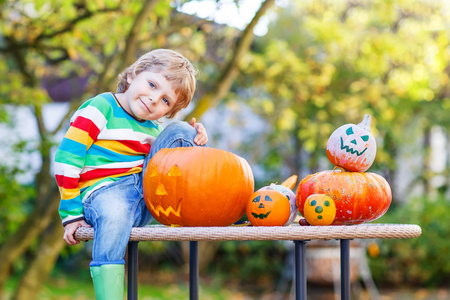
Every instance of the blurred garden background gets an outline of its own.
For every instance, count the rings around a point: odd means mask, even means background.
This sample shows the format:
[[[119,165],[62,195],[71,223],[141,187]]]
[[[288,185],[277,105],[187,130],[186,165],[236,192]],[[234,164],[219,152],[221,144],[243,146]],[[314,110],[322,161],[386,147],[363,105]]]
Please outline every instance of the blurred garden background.
[[[274,182],[280,182],[295,173],[300,179],[311,173],[331,169],[325,150],[327,139],[336,128],[347,123],[358,124],[366,113],[373,116],[372,130],[378,145],[375,163],[369,170],[387,179],[393,191],[392,205],[386,214],[375,222],[419,224],[424,232],[418,239],[370,241],[361,246],[373,279],[383,299],[450,299],[450,224],[448,220],[450,196],[450,2],[443,0],[197,0],[0,0],[0,299],[94,299],[88,267],[91,242],[68,248],[62,239],[63,229],[58,215],[59,193],[51,171],[54,151],[68,125],[68,118],[81,103],[97,93],[115,90],[117,74],[142,54],[154,48],[169,48],[179,51],[194,63],[199,71],[197,93],[189,109],[176,118],[183,120],[195,116],[208,130],[211,146],[238,154],[250,162],[255,178],[255,190]],[[288,299],[292,277],[289,271],[292,243],[268,242],[200,242],[200,299]],[[148,242],[139,244],[140,299],[188,299],[187,244],[175,242]],[[307,286],[312,300],[314,291],[333,291],[333,283]],[[370,299],[363,279],[354,283],[363,290],[354,294],[355,299]]]

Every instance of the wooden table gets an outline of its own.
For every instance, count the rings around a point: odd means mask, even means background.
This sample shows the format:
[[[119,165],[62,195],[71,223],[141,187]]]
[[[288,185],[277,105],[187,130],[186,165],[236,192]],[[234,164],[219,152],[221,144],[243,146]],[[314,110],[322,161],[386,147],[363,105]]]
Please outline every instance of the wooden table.
[[[361,224],[363,225],[339,226],[298,226],[300,225],[266,227],[258,226],[198,227],[168,227],[160,225],[154,225],[141,228],[133,228],[128,246],[128,300],[137,300],[138,252],[138,241],[190,241],[190,253],[189,300],[198,300],[198,241],[225,241],[238,240],[242,241],[263,240],[292,240],[295,244],[295,276],[296,300],[306,300],[307,290],[306,263],[306,242],[312,240],[330,240],[335,239],[340,240],[341,280],[341,300],[350,300],[350,239],[399,239],[414,238],[420,236],[422,232],[418,225],[400,224]],[[93,228],[81,227],[75,233],[76,240],[85,241],[93,239]]]

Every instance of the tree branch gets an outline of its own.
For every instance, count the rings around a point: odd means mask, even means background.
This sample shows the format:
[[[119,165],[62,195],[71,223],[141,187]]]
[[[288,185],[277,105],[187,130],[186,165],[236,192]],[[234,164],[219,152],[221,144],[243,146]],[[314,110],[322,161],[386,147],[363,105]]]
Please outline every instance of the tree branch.
[[[126,41],[126,46],[122,56],[121,64],[119,70],[124,68],[133,62],[136,54],[137,45],[138,39],[138,35],[143,26],[147,20],[148,15],[159,1],[160,0],[146,0],[141,10],[136,18],[134,23],[129,33],[128,37]]]
[[[112,55],[111,57],[105,59],[104,67],[102,72],[98,76],[99,80],[97,82],[96,86],[98,87],[97,90],[102,90],[106,89],[109,82],[112,77],[108,78],[107,74],[110,73],[114,74],[114,76],[129,64],[131,64],[134,59],[136,52],[138,40],[138,35],[140,31],[144,25],[148,15],[154,7],[159,0],[147,0],[143,5],[143,6],[131,28],[126,41],[126,47],[122,55],[121,61],[118,65],[116,72],[108,72],[116,55]],[[62,119],[58,126],[53,132],[54,133],[58,132],[64,125],[78,107],[80,105],[80,101],[73,101],[68,111]]]
[[[75,26],[77,24],[83,20],[88,18],[98,13],[104,13],[116,11],[120,9],[120,5],[119,7],[102,9],[95,11],[91,11],[87,10],[73,19],[68,21],[62,28],[53,32],[47,33],[42,33],[39,35],[37,37],[33,42],[34,45],[38,44],[41,40],[48,39],[50,39],[58,35],[71,31]]]
[[[239,71],[239,64],[243,56],[249,49],[254,36],[253,33],[254,28],[260,19],[273,4],[274,4],[275,0],[265,0],[251,21],[244,30],[233,51],[233,55],[217,81],[214,85],[211,91],[207,92],[198,102],[194,109],[185,118],[185,120],[189,120],[194,117],[199,118],[211,107],[217,106],[229,90]]]

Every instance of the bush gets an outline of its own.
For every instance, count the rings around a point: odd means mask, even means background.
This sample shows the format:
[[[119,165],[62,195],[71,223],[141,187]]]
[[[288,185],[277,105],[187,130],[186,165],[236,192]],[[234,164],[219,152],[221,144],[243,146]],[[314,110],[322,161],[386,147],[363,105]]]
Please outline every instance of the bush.
[[[448,213],[449,201],[442,196],[437,199],[415,199],[403,205],[393,207],[378,221],[382,223],[392,223],[415,224],[419,225],[422,229],[422,235],[418,238],[402,240],[397,239],[380,241],[380,256],[370,259],[370,265],[374,279],[378,283],[392,285],[420,285],[430,287],[442,286],[450,284],[450,261],[447,254],[450,253],[450,223],[448,220]]]
[[[285,242],[275,241],[230,241],[226,242],[221,242],[213,264],[210,265],[209,274],[221,277],[224,281],[234,280],[238,282],[241,286],[245,285],[252,289],[257,289],[261,287],[266,290],[274,288],[280,277],[284,266],[286,254],[289,250]]]

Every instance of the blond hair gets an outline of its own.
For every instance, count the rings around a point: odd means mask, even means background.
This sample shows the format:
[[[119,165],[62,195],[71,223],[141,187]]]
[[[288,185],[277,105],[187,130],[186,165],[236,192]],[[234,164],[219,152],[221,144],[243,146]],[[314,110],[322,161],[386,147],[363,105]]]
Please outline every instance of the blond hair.
[[[173,82],[178,99],[173,107],[165,117],[172,118],[182,109],[187,107],[192,99],[195,91],[197,70],[190,62],[190,61],[176,51],[165,49],[157,49],[146,53],[140,57],[137,61],[127,68],[118,76],[119,80],[117,87],[117,93],[121,93],[126,92],[130,85],[127,80],[127,76],[135,77],[140,73],[144,71],[149,71],[157,73],[162,73],[167,80]]]

